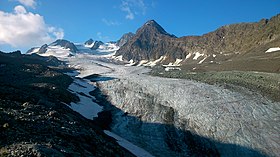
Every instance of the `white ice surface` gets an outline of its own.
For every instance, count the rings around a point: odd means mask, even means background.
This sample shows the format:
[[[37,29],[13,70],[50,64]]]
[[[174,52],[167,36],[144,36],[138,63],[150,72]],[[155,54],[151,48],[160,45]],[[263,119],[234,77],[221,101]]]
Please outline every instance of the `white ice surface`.
[[[105,130],[104,129],[104,133],[111,137],[115,138],[116,139],[118,144],[125,148],[136,156],[139,157],[152,157],[154,156],[150,154],[150,153],[143,149],[137,146],[123,138],[109,131]]]
[[[69,61],[71,67],[77,68],[79,73],[80,74],[76,77],[84,78],[82,77],[88,76],[94,74],[103,74],[107,73],[111,71],[111,69],[103,66],[100,66],[98,63],[98,61],[92,61],[104,57],[104,56],[93,55],[87,54],[76,54],[75,57],[68,58],[67,61]]]

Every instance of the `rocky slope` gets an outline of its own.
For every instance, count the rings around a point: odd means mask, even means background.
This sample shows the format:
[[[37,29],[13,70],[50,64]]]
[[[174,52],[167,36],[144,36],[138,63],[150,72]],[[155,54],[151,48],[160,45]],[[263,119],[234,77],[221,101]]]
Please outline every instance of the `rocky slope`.
[[[7,54],[0,52],[0,143],[0,156],[134,156],[118,145],[115,140],[105,135],[101,129],[92,121],[85,118],[78,113],[69,108],[67,104],[78,101],[78,97],[67,90],[68,86],[74,81],[70,77],[62,73],[62,69],[63,63],[55,59],[42,57],[35,55],[22,55],[18,52]]]
[[[280,15],[277,15],[268,20],[264,18],[258,22],[250,23],[244,23],[228,25],[222,27],[212,32],[199,36],[189,36],[177,38],[169,34],[153,20],[146,23],[140,28],[137,31],[135,36],[125,45],[120,48],[116,54],[117,56],[122,55],[127,61],[132,60],[139,63],[142,60],[153,61],[159,59],[162,55],[164,58],[160,59],[160,63],[164,64],[173,63],[178,60],[180,64],[189,65],[184,68],[190,69],[195,68],[215,70],[231,70],[235,68],[243,70],[254,70],[254,66],[259,62],[263,63],[265,68],[258,67],[263,71],[266,69],[272,68],[274,72],[280,71],[265,61],[265,59],[273,59],[273,63],[279,63],[279,53],[265,53],[270,48],[279,47],[280,43]],[[246,68],[245,64],[249,65],[247,69]],[[233,65],[240,65],[238,68]]]
[[[125,58],[123,59],[129,60],[131,59],[135,61],[157,59],[166,54],[171,50],[167,46],[171,44],[169,40],[175,39],[177,38],[173,35],[168,34],[156,21],[152,20],[151,20],[147,22],[140,28],[139,28],[133,38],[131,39],[117,51],[116,56],[121,55]]]

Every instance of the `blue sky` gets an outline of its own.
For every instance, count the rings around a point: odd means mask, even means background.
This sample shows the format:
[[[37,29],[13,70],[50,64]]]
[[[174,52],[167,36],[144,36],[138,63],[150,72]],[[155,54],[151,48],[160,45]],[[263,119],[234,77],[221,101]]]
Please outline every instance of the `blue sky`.
[[[185,0],[93,0],[0,0],[0,50],[9,51],[19,49],[25,51],[31,47],[41,45],[52,41],[58,38],[64,38],[74,42],[83,42],[90,38],[95,40],[112,41],[116,41],[125,33],[130,32],[134,32],[148,20],[153,19],[157,21],[166,31],[179,37],[189,35],[200,35],[216,29],[221,26],[228,24],[244,22],[256,22],[263,18],[269,18],[280,13],[280,0]]]

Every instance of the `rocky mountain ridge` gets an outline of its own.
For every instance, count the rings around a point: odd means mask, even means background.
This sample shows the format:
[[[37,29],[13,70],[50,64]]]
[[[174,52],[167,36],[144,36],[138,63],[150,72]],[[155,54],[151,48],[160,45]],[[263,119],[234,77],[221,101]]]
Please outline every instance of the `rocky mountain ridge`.
[[[189,65],[189,68],[197,68],[197,66],[203,67],[209,66],[217,68],[221,62],[230,61],[238,61],[254,57],[256,61],[263,57],[269,58],[273,54],[265,53],[269,48],[278,47],[280,46],[280,14],[268,19],[263,19],[258,22],[234,24],[223,26],[212,32],[199,36],[188,36],[177,38],[169,34],[158,24],[152,20],[146,23],[138,29],[134,37],[117,51],[116,56],[122,56],[127,61],[132,60],[137,63],[144,60],[147,61],[154,61],[160,59],[160,63],[165,64],[174,63],[178,59],[181,65]]]

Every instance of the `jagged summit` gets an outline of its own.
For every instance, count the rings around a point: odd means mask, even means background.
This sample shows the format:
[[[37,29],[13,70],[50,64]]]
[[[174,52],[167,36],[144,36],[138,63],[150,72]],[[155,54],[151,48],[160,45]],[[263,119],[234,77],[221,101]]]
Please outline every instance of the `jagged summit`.
[[[95,41],[91,38],[84,43],[86,45],[90,45],[94,43]]]
[[[174,39],[177,37],[168,33],[154,20],[148,20],[143,26],[139,28],[134,36],[124,45],[118,50],[116,55],[123,55],[124,59],[129,60],[139,61],[142,60],[149,60],[155,58],[160,58],[163,54],[168,53],[164,51],[169,51],[168,47],[165,47],[169,45],[169,40]]]
[[[154,20],[150,20],[146,22],[143,26],[147,26],[158,27],[164,29]]]
[[[32,48],[25,53],[30,54],[36,53],[45,56],[50,56],[63,57],[67,57],[71,56],[79,51],[75,44],[67,40],[63,39],[59,39],[49,44],[45,44],[40,47],[36,47]]]
[[[141,27],[137,30],[136,35],[139,34],[144,33],[148,33],[157,34],[166,35],[172,37],[177,37],[166,32],[162,26],[158,24],[155,20],[150,20],[148,21]]]
[[[63,39],[59,39],[49,45],[50,46],[60,46],[66,49],[70,49],[70,51],[76,53],[78,50],[75,45],[71,42],[67,40]]]

